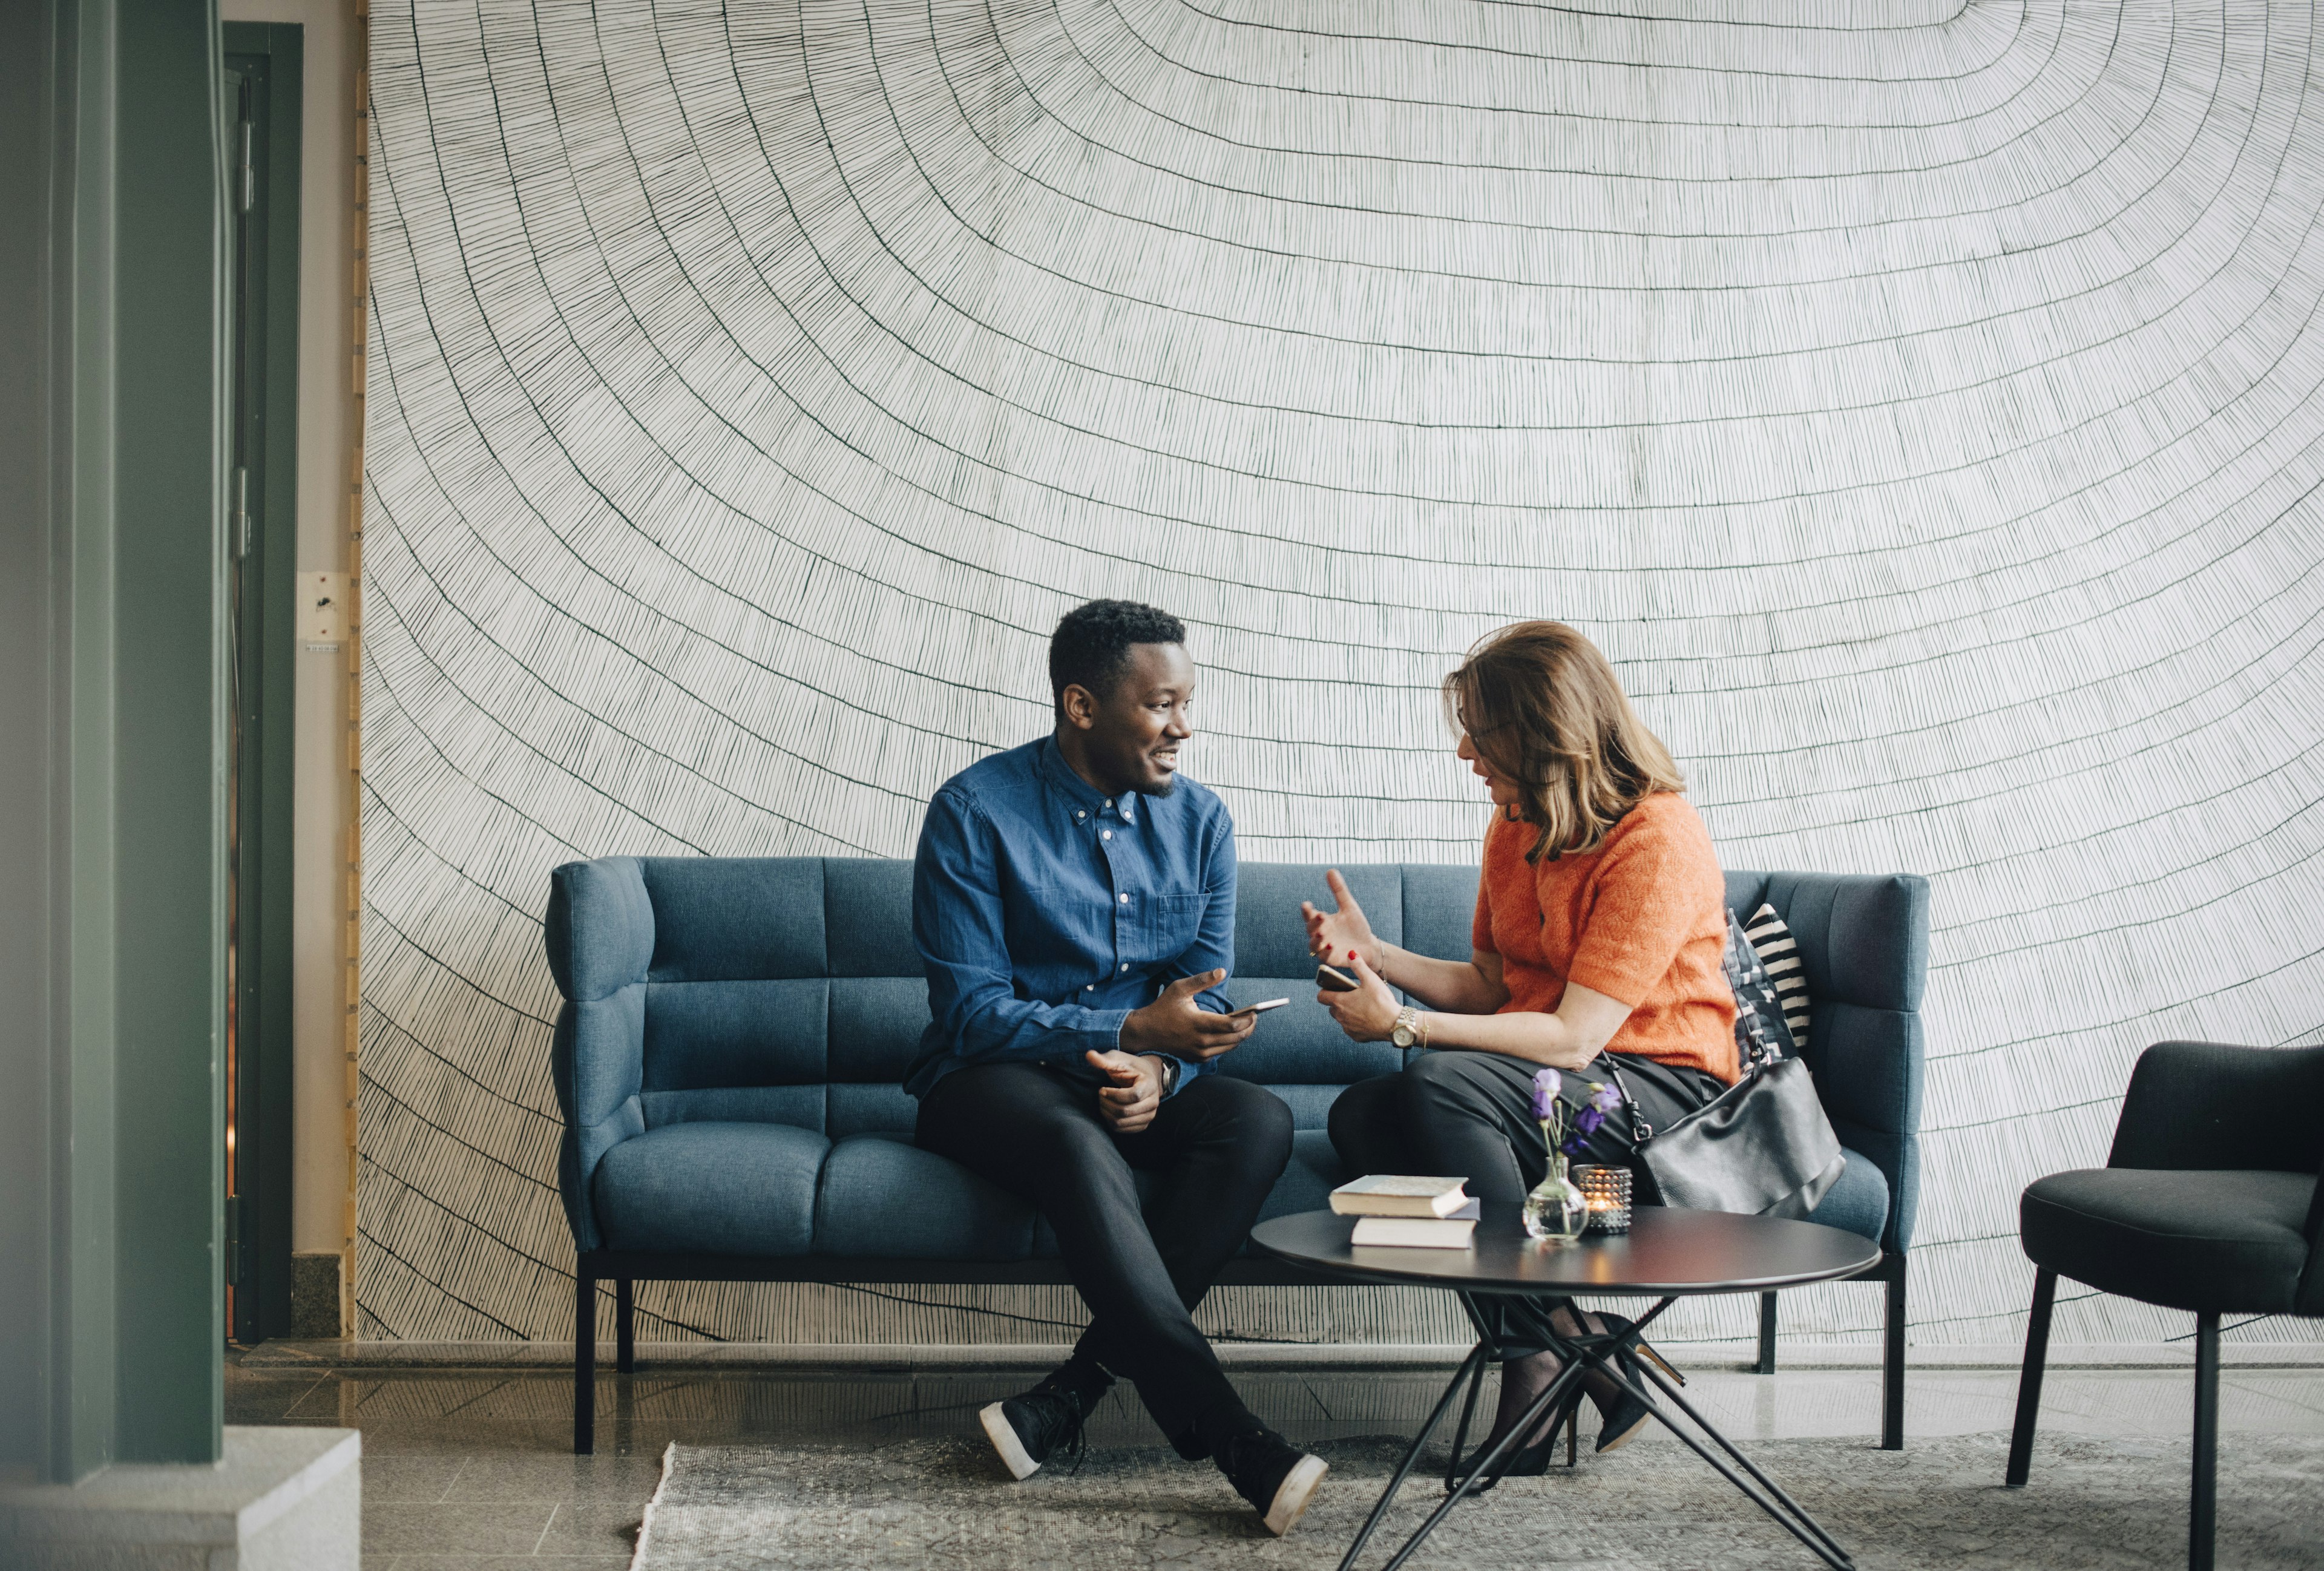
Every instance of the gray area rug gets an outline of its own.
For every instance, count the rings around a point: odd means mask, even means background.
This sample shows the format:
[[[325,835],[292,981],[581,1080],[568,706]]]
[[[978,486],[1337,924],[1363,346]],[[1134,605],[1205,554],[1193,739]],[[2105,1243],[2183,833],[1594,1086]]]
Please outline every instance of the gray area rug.
[[[1318,1446],[1333,1466],[1316,1504],[1287,1539],[1271,1539],[1210,1464],[1186,1465],[1164,1449],[1093,1453],[1076,1475],[1056,1466],[1012,1484],[981,1440],[927,1439],[847,1451],[672,1446],[639,1545],[636,1571],[785,1567],[1333,1567],[1392,1469],[1402,1443],[1359,1438]],[[1830,1530],[1865,1571],[1895,1567],[2177,1568],[2186,1564],[2188,1444],[2069,1435],[2043,1438],[2028,1490],[2000,1488],[2007,1437],[1994,1434],[1917,1441],[1898,1454],[1854,1439],[1761,1441],[1748,1452]],[[1484,1499],[1462,1503],[1409,1564],[1417,1567],[1573,1567],[1580,1571],[1761,1567],[1802,1571],[1822,1564],[1674,1440],[1662,1436],[1545,1478],[1508,1481]],[[2324,1441],[2304,1437],[2230,1436],[2221,1441],[2218,1563],[2224,1571],[2324,1566]],[[1410,1480],[1362,1559],[1376,1567],[1442,1498],[1441,1477]]]

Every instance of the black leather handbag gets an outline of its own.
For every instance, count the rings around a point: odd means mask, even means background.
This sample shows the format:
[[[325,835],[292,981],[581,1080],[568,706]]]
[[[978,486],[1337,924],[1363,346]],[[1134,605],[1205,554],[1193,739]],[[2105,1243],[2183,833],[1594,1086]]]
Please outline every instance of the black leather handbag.
[[[1845,1156],[1821,1104],[1808,1067],[1799,1058],[1754,1053],[1743,1077],[1707,1104],[1659,1132],[1649,1126],[1609,1054],[1607,1060],[1633,1121],[1637,1158],[1666,1206],[1799,1219],[1806,1217],[1835,1183],[1845,1167]]]

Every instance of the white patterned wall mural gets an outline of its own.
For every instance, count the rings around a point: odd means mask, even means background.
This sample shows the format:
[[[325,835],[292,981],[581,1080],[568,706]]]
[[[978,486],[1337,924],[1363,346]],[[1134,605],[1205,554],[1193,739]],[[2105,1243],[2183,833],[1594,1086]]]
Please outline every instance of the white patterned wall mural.
[[[2135,1051],[2170,1035],[2285,1044],[2324,1028],[2319,642],[2324,635],[2324,105],[2312,7],[2263,0],[1818,0],[1604,10],[1466,0],[374,0],[364,701],[361,1328],[394,1337],[557,1336],[568,1323],[570,1244],[556,1200],[541,915],[554,864],[611,853],[908,855],[924,799],[953,770],[1046,727],[1045,634],[1080,599],[1130,596],[1178,611],[1207,672],[1194,771],[1227,797],[1247,859],[1473,859],[1482,810],[1444,735],[1434,684],[1465,644],[1506,620],[1554,615],[1595,635],[1680,758],[1730,866],[1921,871],[1935,881],[1930,1086],[1914,1317],[1923,1340],[2014,1337],[2031,1277],[2014,1243],[2015,1191],[2038,1172],[2099,1160]],[[1063,1292],[649,1287],[645,1333],[809,1340],[1057,1338]],[[1212,1319],[1250,1335],[1450,1337],[1434,1307],[1390,1296],[1222,1293]],[[2061,1308],[2061,1336],[2144,1338],[2184,1327],[2131,1305],[2091,1299]],[[1805,1335],[1870,1335],[1877,1289],[1806,1296],[1785,1323]],[[1739,1329],[1742,1305],[1692,1321],[1689,1335]]]

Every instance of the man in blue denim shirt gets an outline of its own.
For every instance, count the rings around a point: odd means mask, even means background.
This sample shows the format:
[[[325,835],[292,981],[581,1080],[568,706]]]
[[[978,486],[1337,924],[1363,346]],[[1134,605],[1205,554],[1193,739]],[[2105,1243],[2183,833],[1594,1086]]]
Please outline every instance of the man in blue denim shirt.
[[[985,759],[946,781],[928,806],[914,873],[914,932],[927,974],[932,1019],[906,1087],[920,1099],[917,1141],[1032,1203],[1048,1224],[1093,1319],[1070,1361],[1031,1391],[983,1409],[984,1431],[1018,1479],[1080,1440],[1084,1422],[1118,1373],[1130,1379],[1167,1437],[1190,1460],[1209,1455],[1278,1535],[1296,1521],[1326,1468],[1260,1424],[1236,1395],[1191,1314],[1244,1239],[1291,1153],[1292,1119],[1281,1101],[1257,1086],[1209,1071],[1254,1028],[1218,991],[1231,970],[1236,872],[1231,818],[1217,796],[1176,772],[1196,676],[1178,619],[1143,605],[1100,600],[1062,620],[1049,649],[1056,725],[1052,735]],[[1152,1198],[1141,1207],[1132,1169],[1154,1174]]]

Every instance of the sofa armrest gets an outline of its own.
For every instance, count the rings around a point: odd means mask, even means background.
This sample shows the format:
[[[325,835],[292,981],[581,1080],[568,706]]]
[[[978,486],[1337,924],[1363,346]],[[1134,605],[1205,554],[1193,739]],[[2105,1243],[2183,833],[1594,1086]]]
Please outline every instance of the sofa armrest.
[[[645,979],[651,964],[656,942],[655,915],[638,857],[619,857],[562,864],[552,872],[549,899],[544,919],[544,942],[552,975],[561,994],[569,1001],[587,1002],[606,997],[622,987]]]
[[[2139,1057],[2126,1094],[2108,1160],[2108,1167],[2170,1169],[2269,1169],[2315,1174],[2324,1158],[2324,1047],[2278,1049],[2172,1040],[2153,1046]]]
[[[1918,1143],[1925,1054],[1919,1009],[1924,993],[1930,929],[1930,887],[1925,877],[1905,873],[1864,875],[1795,872],[1730,873],[1729,895],[1749,900],[1753,887],[1779,911],[1796,939],[1813,1008],[1813,1026],[1803,1055],[1814,1073],[1820,1099],[1849,1146],[1879,1168],[1888,1182],[1890,1212],[1881,1242],[1888,1251],[1908,1248],[1918,1201]]]
[[[641,1105],[645,981],[654,949],[654,915],[637,858],[613,858],[562,865],[553,872],[543,935],[553,975],[564,999],[552,1038],[552,1079],[565,1125],[558,1161],[559,1188],[577,1251],[586,1252],[603,1244],[590,1197],[593,1176],[607,1150],[644,1132]]]
[[[1768,874],[1766,898],[1775,905],[1798,941],[1810,993],[1815,1000],[1845,1003],[1864,1007],[1917,1012],[1924,993],[1931,922],[1929,883],[1921,875],[1905,873],[1870,875],[1780,872]]]

